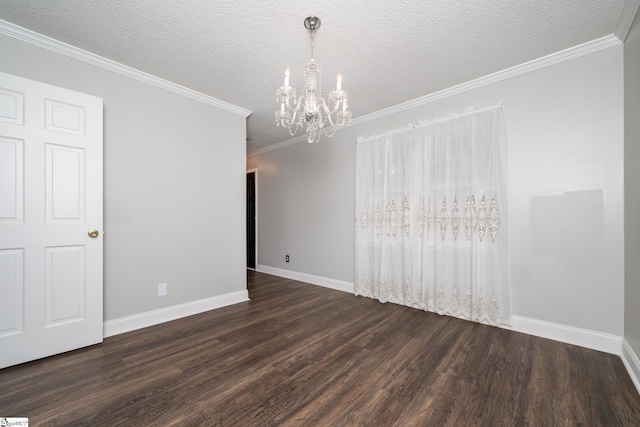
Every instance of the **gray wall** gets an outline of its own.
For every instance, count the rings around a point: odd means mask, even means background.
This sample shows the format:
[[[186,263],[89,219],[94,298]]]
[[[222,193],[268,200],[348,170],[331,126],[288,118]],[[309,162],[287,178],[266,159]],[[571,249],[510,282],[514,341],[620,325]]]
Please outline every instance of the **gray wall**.
[[[624,46],[624,79],[625,91],[624,95],[625,115],[625,159],[624,163],[625,193],[625,310],[624,337],[636,355],[640,355],[640,14],[637,14]]]
[[[356,139],[453,112],[461,112],[468,106],[485,107],[504,101],[509,144],[510,266],[514,315],[623,336],[624,319],[623,208],[623,45],[618,45],[544,68],[342,130],[332,139],[324,138],[317,144],[299,143],[247,158],[247,168],[258,168],[258,266],[284,269],[349,282],[353,281],[354,161]],[[358,99],[353,97],[350,105],[357,116]],[[291,263],[285,263],[285,254],[291,255]]]
[[[105,321],[112,320],[157,309],[246,289],[244,211],[246,136],[244,117],[30,44],[5,35],[0,35],[0,71],[104,98],[104,173]],[[157,283],[168,283],[168,297],[157,298]]]

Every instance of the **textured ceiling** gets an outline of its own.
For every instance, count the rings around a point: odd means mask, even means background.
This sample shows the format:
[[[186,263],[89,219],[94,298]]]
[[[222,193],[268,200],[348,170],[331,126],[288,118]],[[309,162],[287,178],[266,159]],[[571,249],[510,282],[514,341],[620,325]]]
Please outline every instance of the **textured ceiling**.
[[[315,55],[323,70],[324,93],[333,88],[338,70],[344,75],[343,87],[350,95],[350,109],[356,118],[586,42],[614,33],[625,0],[366,0],[271,1],[141,0],[57,0],[0,0],[0,18],[23,27],[251,111],[248,119],[247,150],[251,151],[292,138],[285,129],[275,126],[276,88],[282,84],[284,67],[291,67],[291,84],[301,91],[302,67],[310,55],[310,37],[302,22],[309,14],[321,17],[322,25],[315,35]]]

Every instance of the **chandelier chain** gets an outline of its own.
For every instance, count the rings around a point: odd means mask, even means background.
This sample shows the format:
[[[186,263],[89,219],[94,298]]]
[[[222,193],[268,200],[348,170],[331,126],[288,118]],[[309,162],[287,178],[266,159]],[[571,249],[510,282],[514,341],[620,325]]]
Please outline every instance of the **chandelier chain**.
[[[310,30],[311,36],[311,57],[313,60],[314,56],[314,30]]]

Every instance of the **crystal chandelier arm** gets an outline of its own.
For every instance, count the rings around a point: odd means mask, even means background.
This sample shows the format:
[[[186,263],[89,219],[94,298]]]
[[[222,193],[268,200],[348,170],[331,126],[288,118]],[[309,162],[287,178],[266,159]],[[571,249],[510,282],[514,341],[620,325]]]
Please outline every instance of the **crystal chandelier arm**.
[[[297,106],[294,97],[294,102],[295,108],[290,106],[287,99],[287,108],[291,115],[291,121],[288,127],[289,127],[290,132],[293,131],[292,135],[296,133],[299,127],[303,124],[296,119],[299,111],[301,109],[303,96],[301,95],[297,101]],[[293,124],[295,124],[295,130],[292,129]]]
[[[346,111],[348,107],[348,93],[343,90],[337,90],[329,92],[328,101],[334,105],[331,115],[336,113],[342,104],[342,111]]]
[[[320,98],[322,106],[323,109],[326,114],[326,118],[333,127],[334,123],[332,119],[332,115],[336,113],[338,109],[339,103],[336,103],[333,110],[331,112],[329,109],[324,99],[325,98]]]
[[[347,109],[347,100],[345,91],[335,91],[330,94],[329,100],[334,102],[334,109],[330,110],[324,99],[320,97],[322,106],[326,114],[327,118],[331,125],[335,125],[332,118],[334,116],[338,113],[341,103],[343,107],[342,111],[346,113]],[[341,120],[336,120],[338,124]]]
[[[291,127],[295,122],[296,128],[297,129],[292,132],[294,133],[298,132],[298,126],[301,126],[300,125],[296,119],[296,117],[300,108],[302,97],[301,95],[298,101],[298,106],[297,104],[295,109],[290,107],[288,101],[287,103],[287,107],[291,113],[291,122],[289,125],[289,132],[293,131],[292,130]]]
[[[303,126],[303,122],[298,115],[298,113],[301,107],[303,96],[300,96],[296,103],[295,96],[287,96],[282,98],[281,110],[276,112],[276,124],[287,128],[292,136],[298,131],[299,127]],[[295,109],[291,106],[290,99],[294,100]]]
[[[287,98],[286,102],[286,106],[288,110],[289,111],[295,115],[300,109],[302,104],[303,95],[301,95],[296,101],[295,97]],[[293,108],[290,104],[289,99],[293,99],[294,101],[295,108]]]

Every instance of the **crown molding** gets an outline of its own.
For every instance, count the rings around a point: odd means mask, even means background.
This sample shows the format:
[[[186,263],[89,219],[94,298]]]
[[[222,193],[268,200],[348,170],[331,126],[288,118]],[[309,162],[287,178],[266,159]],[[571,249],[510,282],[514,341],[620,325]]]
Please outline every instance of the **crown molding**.
[[[566,49],[504,70],[439,91],[395,106],[354,119],[353,124],[363,123],[427,104],[459,94],[525,74],[570,60],[621,44],[620,40],[612,34],[589,42]]]
[[[640,0],[625,0],[621,12],[614,34],[621,42],[625,41],[627,37],[631,27],[640,7]]]
[[[0,33],[31,44],[101,68],[151,85],[195,100],[247,118],[252,112],[248,110],[190,89],[141,71],[95,54],[13,24],[0,19]]]
[[[622,43],[618,37],[613,34],[569,48],[495,73],[473,80],[388,108],[353,119],[351,125],[357,125],[372,121],[410,109],[418,107],[465,92],[544,68],[618,45]],[[247,156],[250,157],[288,146],[306,139],[306,135],[298,137],[265,147],[261,149],[249,152]],[[628,0],[625,4],[631,1],[640,1],[640,0]]]
[[[247,153],[247,157],[251,157],[259,155],[281,148],[303,141],[307,139],[307,134],[303,134],[303,135],[287,140],[258,149]]]
[[[307,142],[308,134],[303,134],[293,138],[259,149],[251,151],[247,155],[247,157],[250,157],[262,154],[276,149],[285,147],[300,142]],[[326,132],[331,135],[330,138],[337,132],[338,132],[345,127],[338,128],[334,125],[326,128]]]
[[[279,143],[273,144],[266,147],[251,151],[247,155],[247,157],[251,157],[259,155],[271,151],[291,145],[300,142],[307,141],[308,134],[303,134],[296,137],[283,141]],[[327,127],[327,132],[331,133],[337,132],[344,128],[334,130],[335,126]]]

